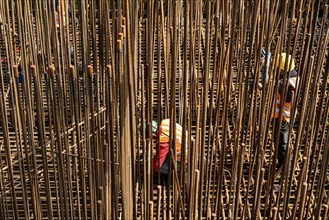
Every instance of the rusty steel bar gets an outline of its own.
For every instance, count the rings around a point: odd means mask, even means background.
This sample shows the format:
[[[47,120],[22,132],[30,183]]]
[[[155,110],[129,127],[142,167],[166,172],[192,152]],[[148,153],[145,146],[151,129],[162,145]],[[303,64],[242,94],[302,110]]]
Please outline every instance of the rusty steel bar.
[[[328,1],[276,1],[200,0],[196,1],[176,0],[169,1],[157,0],[130,1],[60,0],[39,1],[35,0],[3,0],[0,4],[1,113],[0,124],[0,204],[0,214],[5,219],[86,219],[238,219],[262,219],[319,218],[328,214],[327,188],[328,138],[328,69],[329,34]],[[283,168],[276,170],[281,121],[284,111],[284,99],[280,102],[279,123],[273,122],[272,111],[277,107],[278,81],[284,82],[282,96],[287,95],[289,74],[281,75],[276,61],[279,54],[285,52],[294,57],[297,74],[297,86],[290,112],[295,117],[290,122],[287,154]],[[168,154],[170,159],[168,174],[157,175],[153,170],[153,159],[158,159],[158,166]],[[163,143],[165,139],[152,133],[152,120],[156,120],[158,134],[168,132],[168,147]],[[170,129],[164,132],[160,122],[164,119],[170,119]],[[155,151],[166,152],[155,158]]]

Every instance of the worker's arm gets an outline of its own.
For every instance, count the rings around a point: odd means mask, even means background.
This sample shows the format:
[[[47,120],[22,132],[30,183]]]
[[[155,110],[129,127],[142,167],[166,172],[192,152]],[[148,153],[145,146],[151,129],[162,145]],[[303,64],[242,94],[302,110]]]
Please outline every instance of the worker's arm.
[[[260,91],[263,87],[265,88],[268,83],[269,77],[269,71],[270,63],[271,53],[270,51],[267,55],[267,59],[263,58],[261,62],[262,67],[261,70],[262,74],[262,78],[261,82],[258,83],[258,89],[260,89]],[[250,89],[253,89],[254,84],[254,80],[253,77],[250,81]]]
[[[269,76],[270,62],[271,56],[271,52],[268,52],[267,57],[267,59],[265,61],[263,68],[264,68],[262,72],[262,75],[263,81],[261,82],[265,84],[263,85],[264,87],[268,84]]]
[[[269,62],[268,65],[261,67],[263,68],[262,72],[262,76],[263,80],[260,80],[262,81],[258,83],[258,89],[262,90],[262,88],[265,88],[267,86],[269,78]],[[254,86],[254,80],[255,79],[251,78],[250,82],[249,86],[250,84],[250,89],[252,90]],[[270,59],[271,54],[269,54],[268,59]]]

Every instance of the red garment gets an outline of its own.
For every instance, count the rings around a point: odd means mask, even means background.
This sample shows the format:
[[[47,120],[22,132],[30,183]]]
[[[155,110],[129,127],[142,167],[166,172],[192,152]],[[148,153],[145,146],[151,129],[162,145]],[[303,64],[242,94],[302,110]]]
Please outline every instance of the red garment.
[[[170,121],[169,119],[166,119],[162,120],[160,125],[157,131],[155,136],[157,141],[156,148],[156,154],[153,159],[153,173],[158,172],[159,168],[159,154],[160,156],[160,167],[161,167],[167,156],[169,152],[169,145],[170,137],[169,139],[170,131]],[[179,163],[181,156],[181,149],[182,129],[181,125],[180,125],[176,123],[176,150],[177,160]],[[158,146],[160,146],[160,152],[158,152]],[[187,132],[186,131],[186,136],[188,136]],[[187,155],[187,150],[186,152],[186,157]],[[186,158],[186,163],[187,161],[187,156]],[[186,142],[187,144],[187,139]]]
[[[158,147],[160,144],[160,167],[161,167],[166,157],[169,152],[169,142],[161,142],[159,143],[161,144],[157,143],[156,148],[156,154],[153,159],[153,171],[154,173],[158,172],[159,168],[159,164],[158,162],[159,156]]]

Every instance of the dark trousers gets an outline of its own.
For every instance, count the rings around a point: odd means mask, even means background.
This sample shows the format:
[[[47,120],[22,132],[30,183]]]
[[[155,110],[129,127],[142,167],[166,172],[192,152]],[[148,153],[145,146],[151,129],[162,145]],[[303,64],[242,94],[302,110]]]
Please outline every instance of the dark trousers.
[[[168,184],[168,180],[169,174],[168,176],[169,170],[169,154],[168,154],[165,159],[162,165],[159,169],[154,175],[154,180],[158,183],[156,184],[162,185],[164,186]],[[156,181],[157,180],[159,175],[160,175],[160,182]]]
[[[279,136],[278,154],[277,160],[278,158],[278,168],[282,166],[283,165],[286,154],[287,149],[288,147],[289,129],[289,123],[284,121],[282,121]],[[276,119],[275,124],[278,125],[279,121],[280,120]]]
[[[160,168],[160,174],[168,174],[169,172],[169,152],[168,155],[167,155],[165,160],[164,161],[161,167]]]

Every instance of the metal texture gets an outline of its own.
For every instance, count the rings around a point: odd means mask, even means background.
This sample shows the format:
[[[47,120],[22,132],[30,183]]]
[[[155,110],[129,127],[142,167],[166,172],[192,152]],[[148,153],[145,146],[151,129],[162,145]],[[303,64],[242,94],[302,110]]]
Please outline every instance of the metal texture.
[[[329,203],[329,95],[329,61],[328,0],[249,1],[245,0],[120,0],[116,1],[98,0],[1,0],[0,6],[0,219],[266,219],[327,219]],[[297,85],[293,98],[286,159],[281,169],[276,169],[281,121],[275,125],[272,115],[278,92],[278,80],[283,79],[282,97],[288,93],[288,74],[281,76],[279,68],[275,64],[276,58],[283,51],[294,57],[298,74]],[[152,131],[152,120],[160,121],[166,118],[171,120],[169,140],[169,173],[167,177],[153,172],[154,151],[161,149]],[[183,126],[181,162],[177,161],[177,123]],[[261,59],[262,48],[273,55],[262,64]],[[283,104],[282,100],[279,115],[282,120]]]

